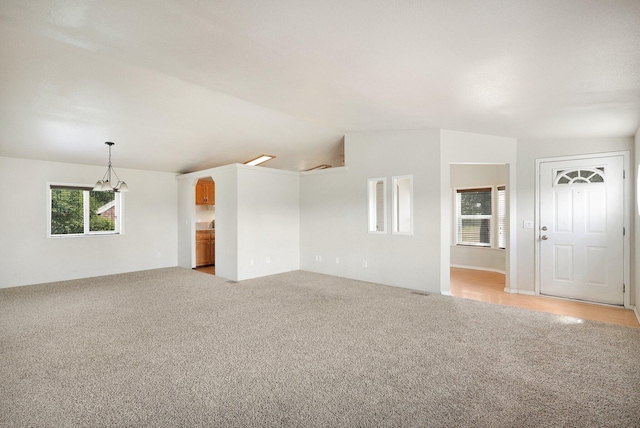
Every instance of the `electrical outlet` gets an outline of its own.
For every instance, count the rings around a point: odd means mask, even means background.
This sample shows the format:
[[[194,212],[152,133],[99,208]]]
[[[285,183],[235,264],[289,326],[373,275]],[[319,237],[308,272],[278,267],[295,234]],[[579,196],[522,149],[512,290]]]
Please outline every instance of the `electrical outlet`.
[[[363,267],[366,268],[368,267],[368,264],[366,260],[363,260]]]
[[[271,260],[270,257],[266,257],[266,263],[269,264],[270,264]]]
[[[322,262],[322,256],[318,256],[318,261],[321,262]]]
[[[336,257],[336,264],[340,264],[338,263],[340,262],[338,257]]]
[[[254,266],[254,259],[250,259],[250,266]]]

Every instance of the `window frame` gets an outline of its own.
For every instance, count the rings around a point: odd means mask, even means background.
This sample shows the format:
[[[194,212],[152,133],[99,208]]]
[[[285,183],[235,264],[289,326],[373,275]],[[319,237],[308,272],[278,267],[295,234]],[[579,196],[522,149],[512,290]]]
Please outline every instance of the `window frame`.
[[[499,250],[505,251],[508,244],[508,230],[509,226],[508,215],[509,210],[508,203],[508,187],[504,184],[498,184],[496,185],[475,186],[457,187],[452,189],[453,195],[453,215],[452,242],[454,246],[479,248]],[[485,189],[491,189],[491,199],[492,213],[490,221],[490,240],[491,244],[463,243],[458,243],[458,232],[457,228],[458,222],[458,200],[457,196],[460,190],[465,191],[482,190]],[[500,210],[499,191],[504,190],[504,233],[505,247],[500,247],[500,233],[499,229],[500,225]]]
[[[46,187],[47,197],[46,205],[47,220],[46,229],[47,233],[46,238],[63,238],[86,237],[105,236],[122,235],[124,232],[124,223],[123,219],[124,207],[124,199],[121,192],[114,192],[115,208],[115,229],[112,231],[90,231],[90,193],[94,186],[90,184],[48,182]],[[56,234],[52,234],[52,191],[56,188],[66,188],[83,191],[83,233]]]
[[[454,222],[455,228],[453,229],[454,235],[454,241],[456,246],[474,247],[481,248],[494,248],[494,244],[496,240],[494,237],[495,230],[494,225],[494,214],[495,209],[494,205],[495,197],[495,186],[490,185],[488,186],[483,186],[461,187],[454,188]],[[463,216],[460,214],[461,204],[460,206],[458,195],[465,193],[476,191],[485,191],[489,190],[491,201],[491,215],[467,215]],[[461,217],[466,217],[469,219],[476,219],[480,220],[488,218],[490,227],[489,239],[489,243],[478,243],[463,241],[459,241],[458,225],[464,218]]]

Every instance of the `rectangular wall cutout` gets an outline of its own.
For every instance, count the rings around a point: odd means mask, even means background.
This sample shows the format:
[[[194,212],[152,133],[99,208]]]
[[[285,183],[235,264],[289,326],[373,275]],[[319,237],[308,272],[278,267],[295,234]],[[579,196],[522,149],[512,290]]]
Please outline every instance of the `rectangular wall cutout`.
[[[393,189],[393,225],[392,234],[404,234],[409,235],[413,234],[413,175],[402,176],[392,177]]]
[[[386,178],[378,178],[368,179],[367,185],[368,187],[368,233],[386,233],[386,201],[385,197],[386,193]]]

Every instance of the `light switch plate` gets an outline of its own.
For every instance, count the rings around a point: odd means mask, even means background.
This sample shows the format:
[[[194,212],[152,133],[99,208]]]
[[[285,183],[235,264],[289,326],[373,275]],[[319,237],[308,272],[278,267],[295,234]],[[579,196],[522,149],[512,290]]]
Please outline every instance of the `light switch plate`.
[[[525,221],[527,220],[523,221],[523,229],[533,229],[534,226],[534,222],[532,221]]]

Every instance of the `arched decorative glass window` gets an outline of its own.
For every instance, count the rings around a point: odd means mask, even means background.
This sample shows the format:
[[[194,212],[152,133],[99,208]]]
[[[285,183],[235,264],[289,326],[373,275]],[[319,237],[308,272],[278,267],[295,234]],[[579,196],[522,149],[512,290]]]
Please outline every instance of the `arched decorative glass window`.
[[[605,167],[599,167],[597,168],[585,168],[557,171],[555,176],[554,185],[575,184],[580,184],[605,183]]]

